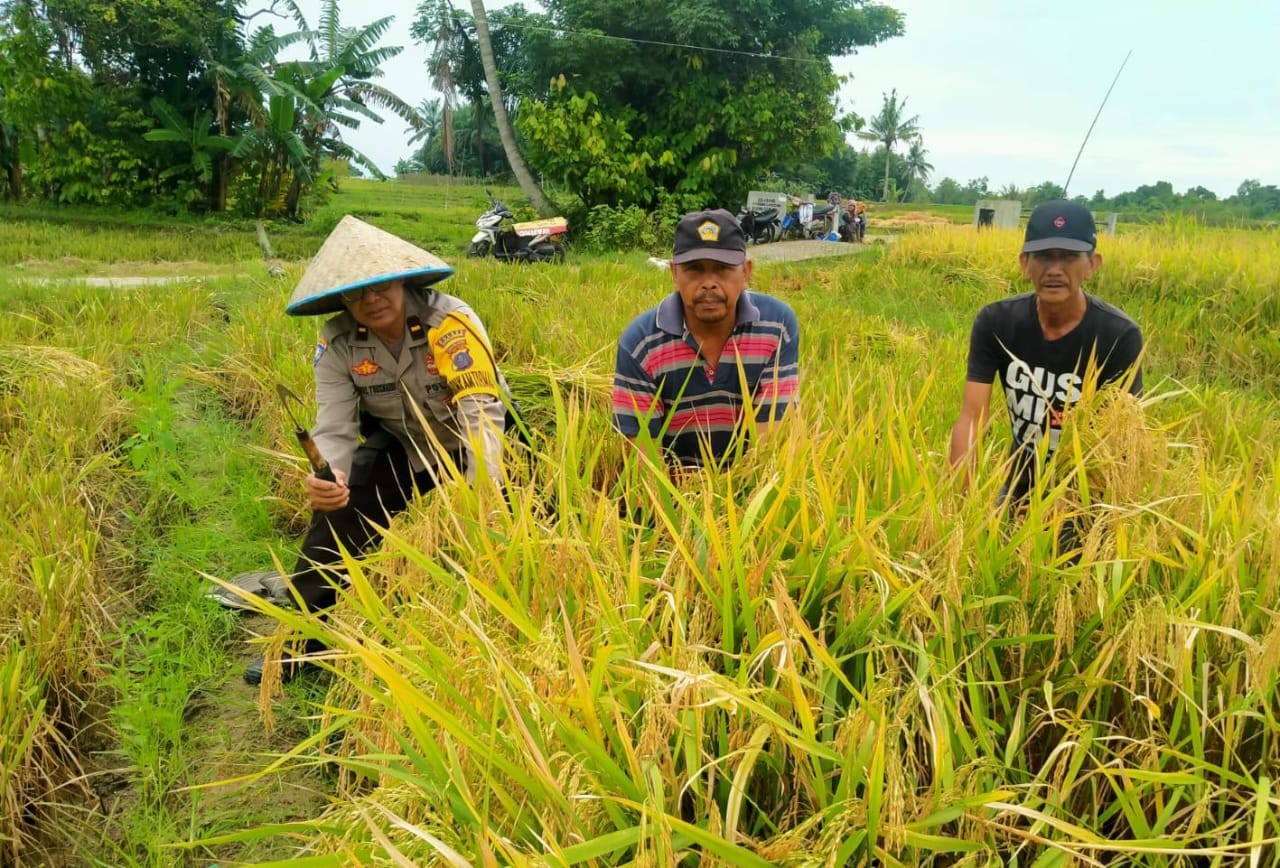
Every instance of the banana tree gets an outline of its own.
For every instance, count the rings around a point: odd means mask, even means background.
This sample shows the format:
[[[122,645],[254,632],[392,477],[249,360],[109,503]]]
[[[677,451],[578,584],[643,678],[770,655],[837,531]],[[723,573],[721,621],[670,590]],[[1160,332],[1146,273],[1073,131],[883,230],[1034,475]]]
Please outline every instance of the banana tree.
[[[291,211],[282,191],[292,188],[296,180],[299,185],[309,182],[313,176],[311,155],[303,138],[296,128],[299,116],[295,94],[281,91],[268,96],[260,121],[241,136],[232,154],[234,158],[251,162],[258,172],[256,217],[274,213],[296,216],[296,200]]]
[[[191,173],[205,189],[206,199],[211,210],[220,211],[225,209],[227,194],[225,172],[215,172],[215,161],[235,149],[237,139],[214,132],[213,112],[207,110],[196,114],[192,121],[187,122],[178,117],[174,109],[161,99],[152,100],[152,111],[162,124],[144,134],[143,138],[150,142],[175,144],[188,151],[189,163],[172,166],[161,173],[162,180]]]

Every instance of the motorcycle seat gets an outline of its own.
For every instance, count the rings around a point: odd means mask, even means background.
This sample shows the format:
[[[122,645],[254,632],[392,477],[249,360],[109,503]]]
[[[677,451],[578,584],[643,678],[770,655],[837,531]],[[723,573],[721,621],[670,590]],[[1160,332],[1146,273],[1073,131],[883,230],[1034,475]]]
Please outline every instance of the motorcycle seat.
[[[755,211],[755,220],[763,222],[772,222],[778,218],[779,211],[777,207],[767,207]]]
[[[515,223],[512,227],[516,234],[525,237],[529,237],[543,234],[554,235],[568,232],[568,219],[561,217],[555,217],[540,220]]]

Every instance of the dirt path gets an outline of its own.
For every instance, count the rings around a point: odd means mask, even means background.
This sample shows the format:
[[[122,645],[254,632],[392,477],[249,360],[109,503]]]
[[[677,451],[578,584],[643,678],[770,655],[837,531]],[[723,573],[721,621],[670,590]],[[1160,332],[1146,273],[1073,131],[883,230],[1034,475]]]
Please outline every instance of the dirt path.
[[[97,288],[131,288],[145,286],[155,286],[179,283],[188,283],[205,278],[188,276],[71,276],[55,278],[15,278],[12,283],[41,286],[75,284],[82,284]]]
[[[203,788],[190,791],[192,810],[205,834],[318,817],[335,785],[318,768],[287,768],[247,782],[235,779],[258,772],[270,763],[273,757],[288,750],[308,735],[304,716],[316,714],[313,706],[294,694],[279,699],[276,710],[276,730],[266,733],[258,706],[259,690],[244,683],[243,668],[261,649],[247,640],[272,633],[276,622],[265,616],[248,613],[239,616],[241,641],[229,646],[231,664],[224,678],[193,699],[187,726],[194,733],[192,783]],[[243,845],[228,845],[215,848],[212,854],[222,860],[256,860],[286,858],[296,854],[296,846],[283,836]],[[311,684],[309,689],[323,691],[324,684]]]

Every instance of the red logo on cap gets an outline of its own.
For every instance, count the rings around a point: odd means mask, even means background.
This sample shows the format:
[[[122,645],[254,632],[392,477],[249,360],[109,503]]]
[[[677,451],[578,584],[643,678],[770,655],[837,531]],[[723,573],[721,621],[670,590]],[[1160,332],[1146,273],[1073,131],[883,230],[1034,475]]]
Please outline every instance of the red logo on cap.
[[[1067,222],[1063,216],[1059,216],[1054,219],[1053,224],[1056,228],[1061,228],[1065,226]]]

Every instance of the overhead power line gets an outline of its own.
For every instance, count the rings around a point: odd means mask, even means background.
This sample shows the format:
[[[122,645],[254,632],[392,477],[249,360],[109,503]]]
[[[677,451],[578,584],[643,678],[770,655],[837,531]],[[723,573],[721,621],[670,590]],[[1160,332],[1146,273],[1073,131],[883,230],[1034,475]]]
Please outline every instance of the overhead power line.
[[[564,28],[554,28],[504,21],[494,27],[511,27],[519,29],[557,34],[564,34],[582,37],[671,48],[678,48],[757,58],[791,62],[820,64],[827,61],[813,58],[803,58],[698,45],[650,40],[619,36],[609,34],[569,30]]]

